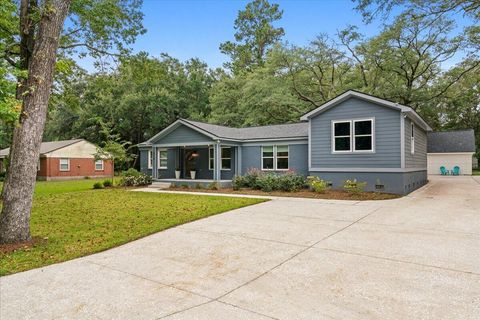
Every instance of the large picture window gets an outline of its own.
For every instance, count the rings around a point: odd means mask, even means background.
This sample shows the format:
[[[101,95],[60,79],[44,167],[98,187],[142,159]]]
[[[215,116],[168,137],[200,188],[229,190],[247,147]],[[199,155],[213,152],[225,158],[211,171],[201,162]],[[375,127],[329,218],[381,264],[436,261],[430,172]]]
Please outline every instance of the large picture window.
[[[167,159],[168,161],[167,155],[168,153],[166,149],[159,149],[158,152],[158,168],[161,169],[167,169]]]
[[[62,171],[70,171],[70,160],[67,158],[61,158],[59,164],[59,170]]]
[[[289,149],[288,145],[281,145],[277,146],[262,146],[262,170],[289,170]]]
[[[374,152],[374,119],[356,119],[358,120],[332,121],[332,153],[370,152]]]

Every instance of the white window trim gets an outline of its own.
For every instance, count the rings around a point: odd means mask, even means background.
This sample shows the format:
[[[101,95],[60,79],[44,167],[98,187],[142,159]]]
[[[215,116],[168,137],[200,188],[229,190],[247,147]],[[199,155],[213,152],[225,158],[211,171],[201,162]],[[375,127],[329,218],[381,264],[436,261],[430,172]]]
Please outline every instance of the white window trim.
[[[68,158],[60,158],[59,163],[59,171],[66,172],[70,171],[70,159]],[[62,169],[62,160],[67,160],[67,169]]]
[[[375,153],[375,118],[366,118],[364,119],[356,119],[352,120],[352,125],[353,133],[352,137],[353,147],[353,152],[358,153]],[[357,135],[355,132],[355,123],[357,122],[361,122],[363,121],[370,121],[371,123],[371,134],[365,134]],[[369,150],[356,150],[355,139],[357,137],[367,137],[370,136],[371,138],[371,149]]]
[[[281,144],[283,145],[274,145],[262,146],[261,149],[261,170],[264,171],[286,171],[290,170],[290,166],[289,153],[290,155],[289,149],[289,145],[285,145]],[[288,160],[288,168],[284,169],[278,169],[278,165],[277,160],[278,159],[277,148],[279,146],[285,146],[287,147],[288,157],[282,156],[279,158],[287,158]],[[271,169],[267,169],[263,168],[263,160],[266,159],[271,159],[269,158],[273,159],[273,168]],[[265,157],[263,156],[264,150],[265,147],[272,147],[273,149],[273,153],[272,157]]]
[[[415,126],[413,122],[411,124],[411,154],[413,155],[415,152],[415,137],[414,130]]]
[[[163,148],[157,150],[157,165],[158,169],[166,169],[168,168],[168,164],[167,166],[161,166],[161,160],[165,160],[168,161],[168,154],[167,149]],[[162,158],[161,157],[161,152],[167,152],[167,153],[166,157]]]
[[[360,119],[342,120],[331,120],[331,154],[351,154],[353,153],[358,154],[364,153],[368,154],[375,153],[375,146],[376,148],[375,141],[376,141],[375,134],[375,118],[358,118]],[[372,144],[371,142],[372,150],[356,150],[355,143],[355,137],[362,137],[364,136],[371,136]],[[372,131],[371,134],[357,135],[355,133],[355,123],[363,121],[371,121],[372,127],[371,126]],[[335,131],[334,131],[336,123],[346,123],[350,123],[350,135],[339,136],[335,136]],[[350,150],[338,150],[340,151],[335,150],[335,138],[341,138],[350,137]]]
[[[95,169],[94,167],[95,171],[104,171],[104,160],[100,159],[98,161],[97,159],[94,163]],[[97,164],[100,160],[101,162],[101,169],[97,169]]]
[[[147,163],[147,167],[148,169],[152,169],[153,167],[152,152],[153,152],[152,150],[148,150]]]
[[[352,151],[352,121],[350,120],[332,120],[331,125],[331,147],[332,153],[351,153]],[[350,131],[349,135],[335,136],[335,124],[337,124],[338,123],[349,123],[350,127]],[[345,138],[348,137],[350,142],[349,146],[350,146],[349,150],[335,150],[335,138]]]
[[[290,166],[289,155],[290,154],[289,149],[289,145],[275,145],[274,147],[275,151],[274,154],[275,158],[275,162],[274,166],[276,171],[288,171]],[[283,159],[281,158],[286,158],[288,163],[288,164],[287,168],[283,169],[279,169],[278,166],[278,158]],[[278,156],[278,146],[282,146],[282,147],[286,146],[287,148],[287,156]]]
[[[211,155],[210,150],[214,150],[214,148],[213,147],[209,147],[208,156],[209,154],[208,162],[209,160],[209,170],[212,171],[215,169],[210,165],[212,165],[212,161],[210,160],[214,160],[214,156],[212,159]],[[230,162],[230,169],[225,169],[221,168],[221,171],[231,171],[232,163]],[[232,157],[230,155],[230,158],[225,158],[221,157],[220,160],[226,159],[230,159],[231,162],[232,161]],[[221,149],[230,148],[230,149],[233,147],[229,146],[223,146],[225,147],[221,147]],[[220,161],[220,166],[222,166],[222,161]],[[220,157],[222,153],[220,151]],[[214,162],[213,165],[214,167]]]
[[[230,151],[230,158],[223,158],[222,155],[222,151],[223,149],[227,149],[228,147],[230,150],[232,148],[228,146],[224,147],[221,147],[220,158],[221,161],[220,162],[221,170],[224,171],[231,171],[232,163],[231,150]],[[226,159],[230,159],[230,168],[226,169],[222,168],[223,164],[223,160]]]
[[[214,154],[213,155],[213,157],[211,157],[211,149],[212,151],[213,154],[215,152],[213,151],[214,149],[213,147],[209,147],[208,150],[208,156],[209,170],[213,171],[214,169],[214,161],[213,162],[213,164],[211,160],[213,160],[214,160]]]
[[[271,145],[273,146],[262,146],[261,149],[261,170],[264,171],[275,171],[276,164],[275,163],[275,145]],[[263,160],[265,159],[272,159],[273,164],[273,168],[272,169],[268,169],[263,167]],[[271,147],[272,149],[272,156],[270,157],[265,157],[263,156],[264,152],[264,148],[266,148],[267,147]]]

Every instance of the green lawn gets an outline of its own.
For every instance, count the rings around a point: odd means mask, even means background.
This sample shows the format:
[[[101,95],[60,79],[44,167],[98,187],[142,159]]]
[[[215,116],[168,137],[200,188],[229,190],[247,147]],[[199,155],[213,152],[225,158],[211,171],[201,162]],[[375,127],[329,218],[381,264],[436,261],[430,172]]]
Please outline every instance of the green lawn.
[[[474,169],[472,173],[474,175],[480,175],[480,169]]]
[[[226,211],[264,201],[259,199],[238,198],[133,192],[123,189],[91,190],[95,179],[63,182],[41,182],[37,184],[31,220],[31,228],[32,236],[45,238],[47,242],[28,249],[23,249],[7,254],[0,254],[0,275],[10,274],[59,262],[101,251],[177,225]]]

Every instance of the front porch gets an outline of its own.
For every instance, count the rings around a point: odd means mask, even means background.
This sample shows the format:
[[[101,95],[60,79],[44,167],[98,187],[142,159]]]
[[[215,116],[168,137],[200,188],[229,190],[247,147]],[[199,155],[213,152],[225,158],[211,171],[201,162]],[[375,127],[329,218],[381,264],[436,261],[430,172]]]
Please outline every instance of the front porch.
[[[233,177],[240,172],[239,146],[217,143],[205,144],[179,146],[177,145],[153,145],[149,157],[149,164],[151,174],[154,181],[169,183],[176,186],[201,187],[211,187],[215,184],[218,188],[231,186],[231,182]]]

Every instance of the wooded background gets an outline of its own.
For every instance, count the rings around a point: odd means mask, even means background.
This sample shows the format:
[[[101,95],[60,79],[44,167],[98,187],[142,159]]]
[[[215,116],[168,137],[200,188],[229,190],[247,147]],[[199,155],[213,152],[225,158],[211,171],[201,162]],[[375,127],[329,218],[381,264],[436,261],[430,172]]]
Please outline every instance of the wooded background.
[[[44,141],[84,138],[103,147],[111,138],[131,146],[130,153],[137,154],[135,145],[146,140],[180,117],[237,127],[296,122],[302,114],[343,92],[352,89],[371,94],[413,107],[435,130],[475,129],[478,150],[480,150],[480,26],[480,4],[476,1],[447,1],[360,0],[355,2],[357,12],[368,22],[377,19],[384,21],[384,26],[374,37],[364,37],[355,26],[350,26],[333,36],[320,33],[308,46],[298,46],[284,41],[285,30],[281,27],[283,11],[279,5],[263,0],[250,1],[233,22],[236,31],[231,40],[220,44],[219,49],[230,58],[223,68],[213,69],[197,58],[182,62],[166,53],[154,58],[145,52],[132,54],[129,47],[138,35],[145,32],[142,23],[141,0],[73,1],[68,27],[63,30],[57,62],[53,93],[50,101]],[[14,0],[0,0],[0,148],[10,146],[12,129],[18,118],[20,103],[16,96],[17,79],[23,70],[19,64],[19,14]],[[74,57],[89,55],[96,59],[96,72],[89,73],[78,66]],[[473,23],[456,33],[456,18],[466,15]],[[461,62],[447,68],[452,58],[459,55]],[[134,156],[129,165],[139,166]],[[101,36],[108,35],[108,41]]]

